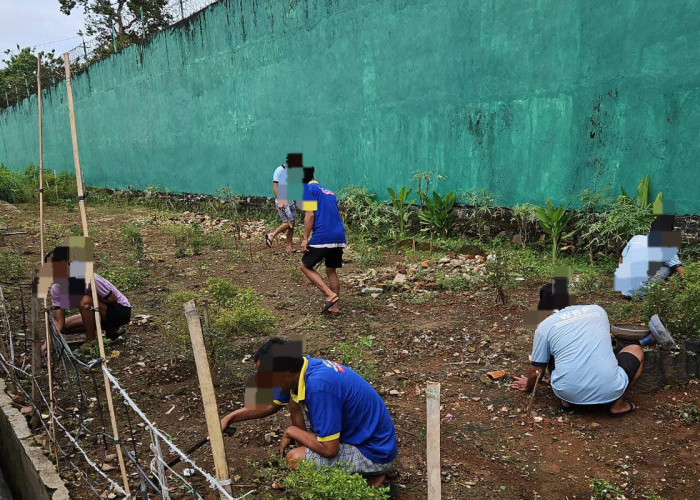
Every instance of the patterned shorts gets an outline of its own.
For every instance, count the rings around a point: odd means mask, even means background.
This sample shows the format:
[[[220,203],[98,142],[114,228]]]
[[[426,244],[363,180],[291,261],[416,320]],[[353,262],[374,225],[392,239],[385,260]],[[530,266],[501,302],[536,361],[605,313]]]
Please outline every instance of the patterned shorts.
[[[290,222],[294,222],[296,213],[296,207],[294,203],[288,203],[290,204],[285,204],[283,209],[281,209],[276,204],[277,211],[283,223]]]
[[[340,442],[338,454],[332,458],[326,458],[306,448],[305,453],[305,459],[314,462],[319,466],[329,466],[338,465],[349,472],[370,475],[376,475],[385,474],[394,467],[394,462],[383,464],[373,462],[362,454],[358,448],[352,445]]]

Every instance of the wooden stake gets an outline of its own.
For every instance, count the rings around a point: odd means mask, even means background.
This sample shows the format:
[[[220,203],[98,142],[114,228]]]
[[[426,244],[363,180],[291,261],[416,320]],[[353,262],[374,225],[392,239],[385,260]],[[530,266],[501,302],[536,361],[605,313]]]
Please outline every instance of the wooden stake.
[[[217,404],[206,352],[200,319],[193,299],[184,304],[184,309],[192,344],[202,398],[216,471],[217,479],[225,484],[224,489],[231,494],[230,481]],[[225,499],[225,495],[221,494],[221,500]]]
[[[208,330],[209,338],[209,346],[211,358],[211,374],[214,387],[219,387],[220,385],[218,377],[218,371],[216,366],[215,347],[215,341],[212,334],[210,326],[210,320],[208,304],[208,300],[203,300],[202,303],[204,326]]]
[[[65,68],[67,96],[69,111],[70,128],[71,134],[73,154],[78,192],[78,202],[80,211],[83,233],[84,237],[88,237],[88,230],[83,189],[82,174],[80,166],[77,137],[72,90],[70,64],[69,59],[69,55],[67,52],[63,54]],[[99,304],[95,301],[95,305]]]
[[[63,53],[66,73],[66,85],[68,101],[70,125],[78,196],[83,234],[85,238],[89,237],[81,172],[79,158],[71,82],[69,57],[68,53]],[[122,452],[112,396],[111,385],[107,374],[103,370],[103,377],[106,396],[114,440],[119,444],[115,446],[121,473],[124,491],[130,495],[128,478]],[[99,307],[99,301],[95,281],[94,272],[89,272],[89,280],[95,313],[96,335],[98,342],[100,356],[105,364],[108,362],[105,354]]]
[[[542,371],[538,371],[538,373],[530,400],[527,407],[526,414],[528,418],[533,418],[531,412],[531,408],[534,401],[537,389],[538,384],[540,380],[544,373],[544,369],[540,370]]]
[[[38,101],[38,128],[39,150],[39,196],[40,242],[40,250],[41,254],[40,265],[43,264],[44,252],[43,221],[43,136],[42,111],[41,80],[41,57],[40,53],[37,57],[37,84],[38,90],[37,95]]]
[[[441,498],[440,446],[440,383],[436,383],[428,382],[426,389],[427,419],[427,471],[428,493],[428,500],[436,500]]]

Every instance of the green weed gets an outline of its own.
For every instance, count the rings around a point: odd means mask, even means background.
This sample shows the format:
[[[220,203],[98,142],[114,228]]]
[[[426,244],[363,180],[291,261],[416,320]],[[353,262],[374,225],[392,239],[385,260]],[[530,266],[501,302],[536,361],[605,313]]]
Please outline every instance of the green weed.
[[[124,244],[131,249],[131,254],[134,260],[141,260],[145,257],[143,241],[143,237],[139,228],[132,223],[128,223],[121,226],[121,231]]]
[[[318,467],[314,462],[301,460],[296,471],[291,471],[282,479],[282,483],[286,488],[288,498],[304,500],[317,499],[335,500],[336,499],[372,500],[389,499],[388,488],[378,488],[370,487],[361,475],[349,473],[340,466],[328,467]]]
[[[622,490],[603,479],[595,478],[591,481],[590,486],[593,491],[591,499],[594,500],[622,500],[626,499]]]
[[[28,277],[28,269],[26,263],[20,256],[15,254],[16,253],[4,249],[0,251],[0,279],[8,281],[17,281],[22,280]]]
[[[341,343],[338,348],[340,352],[340,357],[339,362],[344,365],[348,366],[354,370],[367,380],[371,382],[377,378],[377,368],[375,364],[368,360],[368,354],[377,348],[378,343],[372,335],[360,335],[356,341],[346,341]]]
[[[700,336],[700,262],[692,262],[683,264],[685,273],[682,279],[676,274],[666,281],[660,280],[650,280],[645,286],[645,291],[642,302],[642,307],[645,318],[657,313],[663,322],[676,336],[683,337]]]
[[[127,292],[138,288],[143,285],[145,278],[143,269],[133,263],[128,265],[120,266],[113,263],[106,256],[101,259],[101,264],[98,270],[99,274],[111,282],[122,292]]]

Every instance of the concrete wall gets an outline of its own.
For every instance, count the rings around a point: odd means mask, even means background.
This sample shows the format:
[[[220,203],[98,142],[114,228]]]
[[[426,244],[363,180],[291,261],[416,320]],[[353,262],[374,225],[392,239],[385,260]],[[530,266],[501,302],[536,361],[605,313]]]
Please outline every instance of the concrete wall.
[[[624,185],[633,192],[640,177],[651,173],[653,190],[664,190],[665,200],[675,200],[678,213],[700,213],[700,179],[695,161],[700,155],[700,56],[700,0],[622,2],[541,0],[224,0],[192,19],[154,37],[145,47],[131,47],[74,78],[74,89],[81,157],[87,183],[113,187],[162,185],[176,191],[210,192],[228,183],[236,193],[269,196],[272,171],[289,151],[304,151],[305,163],[316,166],[319,180],[333,188],[362,183],[385,195],[385,187],[407,184],[413,170],[438,170],[448,177],[438,189],[485,188],[500,195],[501,203],[571,201],[581,189]],[[15,168],[37,161],[36,102],[34,98],[0,114],[0,162]],[[46,164],[52,168],[73,168],[63,84],[48,92],[45,100]]]
[[[27,425],[26,419],[17,409],[12,406],[11,401],[5,392],[6,387],[4,379],[0,378],[0,465],[4,471],[5,477],[15,500],[69,500],[69,494],[53,465],[44,455],[41,450],[31,444],[33,437]]]

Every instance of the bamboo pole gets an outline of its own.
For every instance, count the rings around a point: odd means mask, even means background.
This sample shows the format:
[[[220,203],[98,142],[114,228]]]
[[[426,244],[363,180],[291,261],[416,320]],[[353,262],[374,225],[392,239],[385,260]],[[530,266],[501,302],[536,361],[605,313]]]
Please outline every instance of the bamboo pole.
[[[440,383],[428,382],[426,389],[427,423],[427,466],[428,500],[439,500],[441,496],[440,450]]]
[[[230,480],[217,404],[205,346],[201,324],[194,300],[191,300],[183,305],[190,335],[197,371],[207,424],[217,477],[224,490],[231,494]],[[220,495],[222,500],[226,498],[223,493]]]
[[[72,92],[69,57],[68,53],[63,53],[66,75],[66,85],[68,101],[70,126],[77,186],[77,190],[83,233],[84,238],[89,238],[81,171],[79,160],[77,137]],[[118,443],[115,446],[121,473],[124,490],[128,495],[130,492],[128,478],[122,452],[112,394],[110,382],[104,369],[103,376],[106,396],[114,440]],[[92,297],[95,316],[96,335],[100,356],[105,364],[108,362],[105,354],[98,299],[94,272],[88,272]]]
[[[39,210],[40,242],[40,266],[43,265],[45,252],[44,240],[43,190],[44,186],[43,175],[44,171],[43,156],[43,116],[41,88],[41,53],[37,57],[37,93],[38,117],[39,161]],[[56,445],[55,431],[53,381],[52,378],[52,354],[48,312],[46,297],[43,300],[43,310],[42,317],[44,318],[46,350],[47,354],[47,368],[49,391],[49,401],[50,429],[52,436],[52,443]],[[35,325],[33,340],[32,360],[34,360],[35,352],[39,357],[41,354],[41,349],[39,345],[39,338],[38,326]],[[56,464],[59,468],[59,458],[54,445],[54,455],[56,459]],[[40,359],[38,366],[40,370]]]

